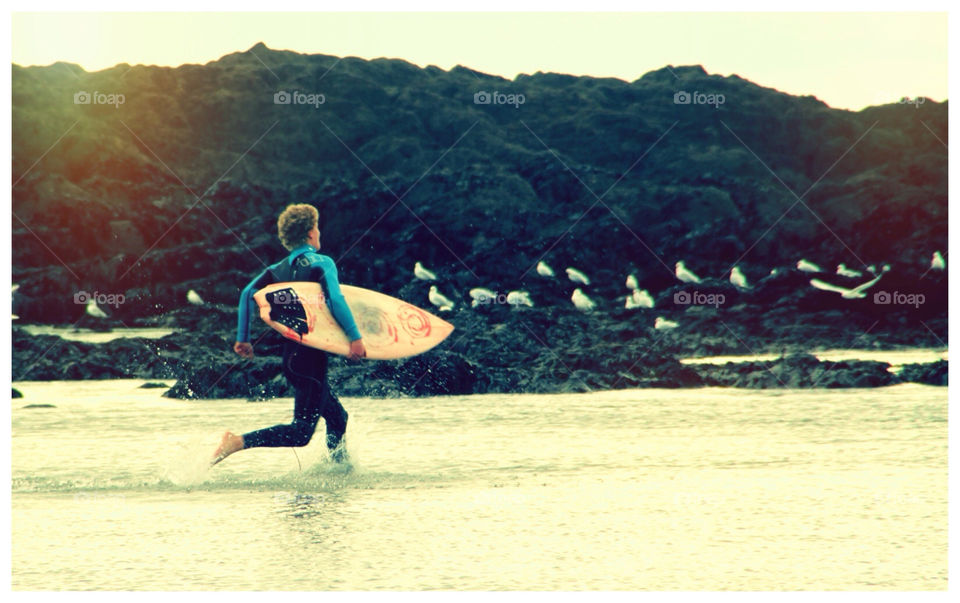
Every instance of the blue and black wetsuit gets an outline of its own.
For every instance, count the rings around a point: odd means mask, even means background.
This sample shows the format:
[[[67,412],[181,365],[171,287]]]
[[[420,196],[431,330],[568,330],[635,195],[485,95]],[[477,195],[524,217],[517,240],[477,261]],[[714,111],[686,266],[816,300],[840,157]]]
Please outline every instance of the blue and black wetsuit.
[[[326,420],[327,446],[331,451],[338,446],[346,429],[348,414],[329,387],[327,380],[327,354],[323,351],[305,346],[287,339],[283,348],[283,373],[296,390],[293,422],[251,432],[243,435],[244,448],[304,446],[311,440],[320,417]],[[269,267],[249,283],[241,293],[238,311],[237,342],[249,342],[249,322],[253,292],[275,282],[306,281],[320,282],[329,309],[351,342],[361,338],[352,314],[341,292],[335,264],[330,257],[320,254],[310,245],[306,244],[295,249],[283,260]]]

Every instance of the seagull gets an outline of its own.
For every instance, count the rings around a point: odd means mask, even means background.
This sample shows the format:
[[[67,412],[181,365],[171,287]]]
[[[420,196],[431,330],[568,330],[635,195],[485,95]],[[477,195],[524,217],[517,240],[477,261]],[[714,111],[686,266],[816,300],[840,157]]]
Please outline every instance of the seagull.
[[[802,259],[797,262],[796,267],[798,270],[806,272],[814,272],[819,273],[824,271],[820,267],[813,263],[809,262],[804,259]]]
[[[842,263],[837,266],[836,274],[849,278],[857,278],[862,276],[862,272],[850,269],[849,269]]]
[[[203,305],[204,301],[195,291],[191,289],[187,293],[186,297],[187,297],[188,302],[194,305]]]
[[[566,268],[566,270],[569,280],[581,283],[585,285],[589,285],[590,281],[588,277],[580,271],[575,269],[571,267]]]
[[[626,288],[632,291],[635,291],[639,289],[639,285],[635,275],[632,274],[627,277],[626,282]]]
[[[933,254],[930,269],[935,270],[945,270],[945,261],[943,257],[939,251],[935,251]]]
[[[675,266],[675,274],[680,281],[688,283],[700,283],[701,279],[685,267],[683,261],[678,261]]]
[[[645,290],[633,291],[633,297],[640,307],[650,308],[654,308],[654,300],[650,294]]]
[[[876,270],[875,265],[869,265],[866,270],[872,274],[876,275],[877,271]]]
[[[495,298],[497,294],[493,291],[485,288],[474,288],[469,291],[470,297],[475,300],[478,300],[482,302]]]
[[[642,307],[647,308],[653,308],[654,302],[652,298],[646,290],[640,290],[634,289],[631,295],[626,297],[624,307],[627,309],[633,309]]]
[[[571,299],[575,306],[580,310],[589,311],[593,309],[596,305],[591,299],[584,294],[580,288],[576,288],[572,295]]]
[[[491,290],[484,288],[474,288],[469,291],[470,298],[472,298],[471,307],[476,307],[481,304],[487,304],[492,302],[497,297],[497,293]]]
[[[731,272],[729,281],[736,287],[745,289],[748,288],[747,280],[745,276],[740,270],[738,266],[734,266]]]
[[[20,285],[18,284],[12,284],[12,295],[19,289]],[[12,320],[18,320],[19,316],[15,314],[12,314]]]
[[[432,272],[424,268],[419,261],[415,263],[414,272],[415,277],[421,280],[431,281],[436,280],[436,275]]]
[[[550,278],[554,277],[555,274],[551,267],[544,262],[543,261],[539,261],[536,267],[536,270],[539,275]]]
[[[531,307],[534,305],[529,297],[529,293],[525,291],[512,291],[508,293],[506,300],[508,304],[514,306],[525,305]]]
[[[107,315],[97,306],[96,301],[91,299],[91,300],[86,306],[86,314],[99,318],[107,318]]]
[[[879,281],[883,274],[882,273],[871,280],[864,283],[853,289],[848,289],[836,286],[817,279],[810,280],[811,285],[818,289],[840,293],[843,298],[848,299],[860,299],[866,297],[865,291]]]
[[[454,303],[439,292],[435,284],[430,287],[428,298],[430,302],[434,305],[438,307],[439,311],[449,311],[453,309]]]
[[[660,330],[673,329],[679,326],[677,322],[671,321],[664,318],[661,316],[656,318],[654,326],[655,329]]]

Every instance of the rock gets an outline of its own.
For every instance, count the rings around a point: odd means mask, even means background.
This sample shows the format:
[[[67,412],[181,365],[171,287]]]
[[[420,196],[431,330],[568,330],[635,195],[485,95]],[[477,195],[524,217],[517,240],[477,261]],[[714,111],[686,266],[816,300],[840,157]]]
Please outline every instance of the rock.
[[[948,360],[939,360],[932,363],[910,364],[904,365],[899,373],[899,378],[906,382],[913,382],[939,386],[948,386]]]
[[[159,388],[163,388],[165,389],[171,387],[166,384],[161,382],[147,382],[138,387],[140,388],[145,389]]]
[[[773,389],[784,388],[795,389],[828,388],[877,387],[898,383],[899,379],[888,371],[890,364],[871,361],[822,362],[810,354],[792,354],[768,363],[762,362],[728,363],[724,365],[697,365],[697,371],[708,385],[757,389]]]
[[[52,404],[29,404],[22,407],[22,408],[26,409],[47,408],[56,408],[56,406]]]
[[[12,398],[14,399],[23,397],[22,393],[15,388],[12,388]]]

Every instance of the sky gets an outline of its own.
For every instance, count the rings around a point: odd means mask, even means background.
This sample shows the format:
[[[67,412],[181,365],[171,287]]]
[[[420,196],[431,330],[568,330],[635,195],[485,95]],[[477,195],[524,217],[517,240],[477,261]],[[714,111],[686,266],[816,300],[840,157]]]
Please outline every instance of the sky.
[[[918,95],[940,101],[947,99],[947,13],[902,13],[828,12],[788,13],[728,12],[724,13],[576,12],[407,12],[401,13],[355,12],[297,13],[196,12],[192,13],[22,12],[12,14],[12,62],[23,66],[68,61],[93,72],[120,63],[173,66],[213,61],[229,53],[246,50],[262,40],[269,48],[341,56],[400,58],[420,66],[435,65],[447,70],[458,64],[511,79],[520,73],[555,72],[632,80],[666,65],[702,65],[710,74],[736,75],[791,94],[815,96],[832,107],[855,110]]]

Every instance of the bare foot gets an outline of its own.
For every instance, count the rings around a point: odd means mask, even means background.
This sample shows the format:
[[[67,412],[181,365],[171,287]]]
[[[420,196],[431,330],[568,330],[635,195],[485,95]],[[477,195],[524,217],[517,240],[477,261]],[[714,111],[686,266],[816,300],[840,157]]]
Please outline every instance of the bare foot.
[[[235,452],[243,449],[244,445],[242,436],[235,435],[228,431],[223,436],[220,444],[215,453],[211,462],[211,466],[216,464]]]

